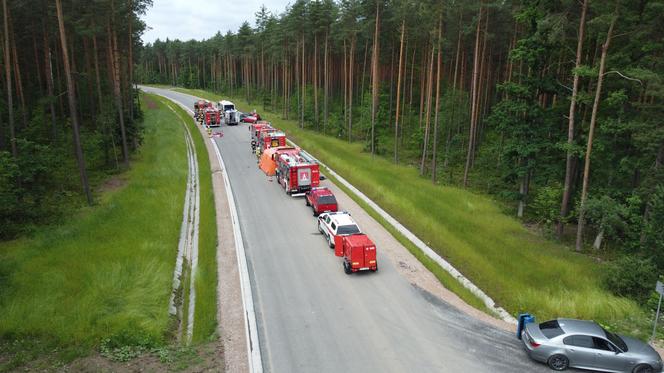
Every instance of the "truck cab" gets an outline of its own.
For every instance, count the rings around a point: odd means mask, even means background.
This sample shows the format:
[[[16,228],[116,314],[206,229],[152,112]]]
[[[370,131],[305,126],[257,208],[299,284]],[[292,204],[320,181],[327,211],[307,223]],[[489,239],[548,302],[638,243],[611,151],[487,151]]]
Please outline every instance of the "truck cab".
[[[377,258],[376,245],[371,241],[367,235],[361,233],[351,235],[335,237],[335,255],[339,257],[343,257],[343,266],[345,274],[351,274],[360,271],[366,270],[375,272],[378,268],[377,263]]]
[[[340,237],[362,233],[361,232],[360,228],[348,212],[326,212],[319,215],[318,220],[318,229],[327,241],[330,248],[335,248],[336,237]]]
[[[240,120],[240,112],[236,110],[234,103],[226,100],[223,100],[218,102],[217,106],[219,110],[223,113],[223,120],[226,125],[237,125]]]
[[[310,191],[305,193],[305,202],[307,206],[311,206],[313,211],[313,215],[317,216],[324,212],[338,212],[338,205],[335,197],[331,190],[326,187],[317,187],[319,188],[314,188]]]

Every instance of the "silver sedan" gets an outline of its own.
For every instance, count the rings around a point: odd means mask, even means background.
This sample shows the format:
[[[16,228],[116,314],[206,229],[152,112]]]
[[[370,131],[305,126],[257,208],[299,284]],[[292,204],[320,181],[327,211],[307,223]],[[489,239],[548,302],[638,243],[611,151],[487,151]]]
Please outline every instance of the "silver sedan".
[[[652,347],[636,339],[615,334],[604,329],[595,322],[560,318],[539,324],[533,323],[526,324],[521,335],[525,350],[532,359],[545,363],[553,370],[562,371],[569,367],[610,372],[649,373],[662,372],[662,361],[660,356]]]

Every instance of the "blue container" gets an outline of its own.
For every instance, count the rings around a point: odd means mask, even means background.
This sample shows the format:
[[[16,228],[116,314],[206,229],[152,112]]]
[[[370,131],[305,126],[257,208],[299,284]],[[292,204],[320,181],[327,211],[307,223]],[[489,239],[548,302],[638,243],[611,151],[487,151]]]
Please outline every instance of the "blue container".
[[[528,313],[523,313],[518,315],[518,321],[517,326],[516,335],[518,339],[521,339],[521,335],[522,331],[525,327],[526,324],[536,322],[536,317]]]

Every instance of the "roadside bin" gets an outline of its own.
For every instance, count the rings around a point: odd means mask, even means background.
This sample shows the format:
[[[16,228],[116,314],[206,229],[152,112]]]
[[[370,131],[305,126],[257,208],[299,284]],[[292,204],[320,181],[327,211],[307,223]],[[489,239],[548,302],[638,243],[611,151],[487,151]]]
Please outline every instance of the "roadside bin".
[[[521,339],[521,333],[526,324],[530,323],[534,323],[536,320],[535,316],[532,315],[528,313],[523,313],[518,315],[518,321],[517,326],[516,335],[518,339]]]

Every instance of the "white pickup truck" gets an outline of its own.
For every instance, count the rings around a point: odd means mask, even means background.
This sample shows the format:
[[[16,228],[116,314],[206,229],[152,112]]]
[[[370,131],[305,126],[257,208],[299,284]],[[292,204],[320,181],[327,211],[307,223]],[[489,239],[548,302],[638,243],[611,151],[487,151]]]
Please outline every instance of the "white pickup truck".
[[[319,215],[318,220],[318,229],[326,239],[330,248],[334,248],[334,236],[344,236],[362,233],[361,232],[360,228],[352,218],[348,212],[326,212]]]

